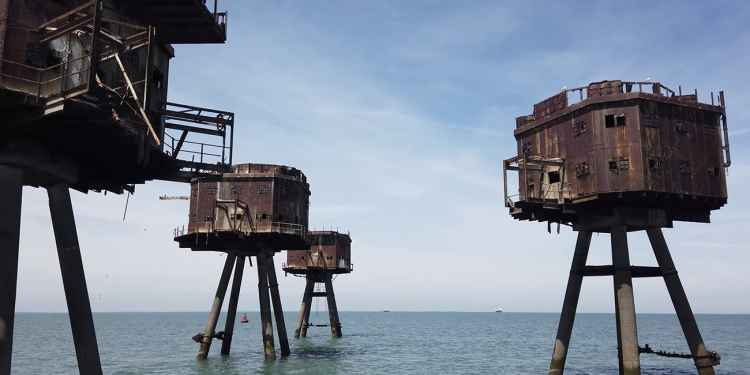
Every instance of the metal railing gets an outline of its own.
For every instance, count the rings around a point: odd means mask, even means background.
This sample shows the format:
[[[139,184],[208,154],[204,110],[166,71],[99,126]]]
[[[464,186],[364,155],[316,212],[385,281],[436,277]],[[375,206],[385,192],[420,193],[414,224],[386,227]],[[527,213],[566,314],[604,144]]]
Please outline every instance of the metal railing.
[[[221,171],[227,170],[232,163],[234,113],[230,112],[169,102],[163,111],[161,117],[164,130],[164,152],[173,158],[186,162],[189,168],[201,170],[206,169]],[[185,154],[189,157],[179,157]]]
[[[3,69],[0,73],[3,88],[13,91],[21,92],[34,98],[38,101],[68,96],[66,95],[88,88],[91,56],[86,55],[66,60],[60,63],[47,67],[37,67],[9,60],[2,59]]]
[[[549,202],[555,202],[558,204],[564,204],[566,199],[566,193],[570,193],[569,185],[566,181],[565,161],[562,159],[547,159],[537,156],[530,156],[526,158],[515,156],[514,157],[504,160],[502,165],[503,181],[504,203],[506,207],[511,208],[515,207],[515,203],[521,198],[520,189],[525,189],[524,200],[534,200],[528,190],[529,182],[530,184],[528,170],[533,169],[540,172],[540,181],[532,181],[539,184],[539,192],[537,200]],[[514,171],[518,173],[519,179],[519,194],[510,194],[508,187],[508,171]],[[558,172],[560,175],[560,181],[555,183],[547,183],[547,189],[543,191],[543,180],[545,172]],[[560,169],[554,171],[546,170],[545,167],[556,167]]]
[[[630,92],[647,93],[662,96],[675,96],[676,92],[668,87],[656,81],[612,81],[612,83],[617,83],[617,86],[614,85],[606,88],[613,89],[618,87],[619,94],[632,93]],[[563,89],[561,93],[566,93],[568,100],[568,106],[590,98],[589,91],[590,85],[568,89]],[[596,87],[595,90],[600,90],[600,87]],[[645,87],[647,91],[643,91]],[[637,91],[633,90],[637,88]]]

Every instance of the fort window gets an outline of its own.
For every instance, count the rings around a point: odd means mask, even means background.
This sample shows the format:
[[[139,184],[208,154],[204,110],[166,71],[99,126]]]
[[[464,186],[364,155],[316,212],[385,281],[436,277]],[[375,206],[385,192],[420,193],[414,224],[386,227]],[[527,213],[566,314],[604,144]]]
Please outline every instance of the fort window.
[[[609,170],[611,172],[616,174],[620,171],[629,170],[630,168],[630,162],[629,158],[619,158],[621,159],[616,159],[610,160],[608,164]]]
[[[270,186],[266,185],[258,185],[256,190],[258,194],[262,194],[269,193],[271,190]]]
[[[576,165],[575,167],[576,177],[581,178],[586,176],[590,174],[590,168],[587,162],[582,162],[577,164]]]
[[[561,176],[559,171],[551,171],[547,173],[548,177],[548,182],[549,184],[558,183],[561,181]]]
[[[717,167],[709,167],[707,171],[709,176],[714,177],[715,177],[719,176],[720,172],[720,169]]]
[[[690,174],[690,161],[686,160],[682,160],[680,161],[679,162],[679,170],[680,174]]]
[[[648,161],[648,165],[651,170],[661,169],[661,160],[657,158],[650,158]]]
[[[609,128],[614,127],[618,127],[625,126],[626,124],[625,115],[623,114],[608,114],[610,115],[605,115],[605,127]]]
[[[580,121],[575,121],[573,124],[573,128],[574,136],[578,136],[586,132],[587,128],[585,120],[578,120]]]

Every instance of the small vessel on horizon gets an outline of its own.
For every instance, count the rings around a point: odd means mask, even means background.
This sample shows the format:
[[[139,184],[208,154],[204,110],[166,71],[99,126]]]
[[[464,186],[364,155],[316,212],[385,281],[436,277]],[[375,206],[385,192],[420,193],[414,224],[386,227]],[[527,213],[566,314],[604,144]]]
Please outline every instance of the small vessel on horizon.
[[[504,310],[500,307],[496,308],[495,312],[498,313],[502,313],[503,311]]]
[[[249,321],[246,313],[241,314],[240,323],[249,323]]]

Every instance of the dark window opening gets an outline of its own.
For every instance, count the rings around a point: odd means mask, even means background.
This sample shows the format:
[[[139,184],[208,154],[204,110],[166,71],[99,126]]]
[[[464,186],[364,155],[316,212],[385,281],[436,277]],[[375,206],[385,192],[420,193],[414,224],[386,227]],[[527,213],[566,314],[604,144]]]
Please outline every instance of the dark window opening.
[[[661,160],[657,158],[650,158],[648,161],[648,163],[649,169],[654,170],[661,169]]]
[[[679,162],[679,170],[680,174],[690,174],[690,161],[686,160],[682,160],[680,161]]]
[[[605,115],[605,127],[609,128],[614,127],[619,127],[624,126],[626,125],[626,121],[625,116],[624,114],[608,114],[610,115]]]
[[[619,174],[619,170],[620,171],[628,170],[630,167],[630,162],[629,158],[621,158],[619,159],[614,159],[609,161],[608,163],[609,171],[616,174]]]
[[[573,128],[574,136],[579,136],[587,131],[587,128],[586,123],[584,120],[580,120],[573,123]]]
[[[576,177],[580,178],[586,176],[590,174],[590,168],[587,162],[584,162],[576,164],[575,169],[576,173]]]
[[[547,173],[548,177],[548,182],[549,184],[558,183],[561,181],[561,176],[559,171],[551,171]]]
[[[708,168],[708,175],[712,177],[716,177],[720,175],[720,168],[716,167],[711,167],[713,168]]]

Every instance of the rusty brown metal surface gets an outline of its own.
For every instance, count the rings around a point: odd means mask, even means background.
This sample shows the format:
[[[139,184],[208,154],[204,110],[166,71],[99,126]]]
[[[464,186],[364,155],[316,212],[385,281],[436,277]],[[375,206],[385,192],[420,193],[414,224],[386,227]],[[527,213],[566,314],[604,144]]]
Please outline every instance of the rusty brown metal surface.
[[[174,125],[174,118],[166,115],[166,106],[176,106],[167,102],[170,60],[174,57],[169,32],[182,43],[224,42],[226,32],[226,14],[217,11],[218,3],[212,3],[210,10],[202,1],[188,0],[170,2],[109,0],[1,0],[0,9],[0,117],[15,120],[5,123],[0,148],[26,141],[49,148],[59,158],[70,159],[81,171],[79,179],[70,185],[77,190],[106,190],[119,193],[152,179],[189,182],[192,177],[226,171],[231,164],[233,114],[199,107],[179,107],[178,111],[187,115],[198,114],[195,118],[179,118],[179,130],[163,128],[161,124]],[[215,129],[210,141],[206,140],[207,128]]]
[[[310,190],[305,176],[300,170],[286,166],[263,164],[241,164],[234,167],[232,171],[216,178],[197,179],[192,182],[189,220],[186,232],[177,234],[176,239],[182,247],[188,247],[194,250],[224,250],[257,252],[267,247],[275,251],[285,249],[305,249],[309,247],[306,238],[308,223],[309,200]],[[194,240],[205,236],[211,243]]]
[[[327,270],[334,274],[349,273],[353,270],[353,266],[351,262],[351,239],[350,235],[333,231],[310,231],[307,236],[311,247],[307,250],[293,250],[287,251],[287,260],[283,266],[284,271],[293,274],[304,274],[308,271],[314,271]]]
[[[592,83],[585,87],[564,91],[534,105],[533,115],[517,117],[516,122],[517,156],[505,162],[506,170],[518,170],[519,186],[517,198],[508,203],[515,218],[567,222],[576,221],[577,211],[584,207],[598,209],[623,205],[657,208],[666,208],[674,220],[707,221],[710,211],[720,208],[727,201],[725,168],[729,163],[727,141],[723,134],[725,111],[723,106],[698,102],[697,94],[679,95],[657,82],[604,81]],[[568,104],[568,96],[579,99],[576,103]],[[506,201],[511,197],[506,191]]]

